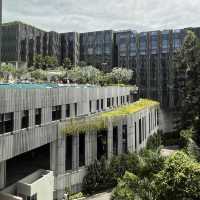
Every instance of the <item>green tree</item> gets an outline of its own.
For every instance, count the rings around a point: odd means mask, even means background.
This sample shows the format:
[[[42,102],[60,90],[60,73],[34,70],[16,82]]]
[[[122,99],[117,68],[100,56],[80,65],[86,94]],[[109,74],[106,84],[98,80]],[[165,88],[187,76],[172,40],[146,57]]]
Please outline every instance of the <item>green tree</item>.
[[[156,200],[167,200],[172,199],[181,200],[185,199],[190,200],[195,200],[200,199],[200,164],[195,161],[189,157],[189,156],[182,152],[177,152],[166,160],[164,167],[164,169],[160,171],[156,176],[155,174],[154,187],[154,195]]]
[[[71,69],[72,68],[72,64],[70,59],[69,58],[65,58],[63,61],[63,68],[67,69]]]
[[[131,79],[132,81],[133,75],[133,71],[129,69],[123,68],[114,68],[111,73],[108,74],[110,75],[108,75],[114,84],[115,83],[123,83],[125,84],[130,83]]]
[[[196,131],[199,135],[200,113],[200,41],[193,32],[189,31],[186,36],[182,47],[177,53],[175,59],[176,70],[175,87],[176,91],[178,95],[177,100],[178,127],[176,128],[180,130],[189,128],[196,125]]]

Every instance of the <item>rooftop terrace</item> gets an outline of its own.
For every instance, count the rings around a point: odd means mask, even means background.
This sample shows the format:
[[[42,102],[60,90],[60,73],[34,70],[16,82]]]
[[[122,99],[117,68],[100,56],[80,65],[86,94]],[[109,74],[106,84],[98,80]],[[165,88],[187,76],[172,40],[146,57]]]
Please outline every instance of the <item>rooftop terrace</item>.
[[[49,83],[0,83],[0,89],[47,89],[51,88],[66,87],[88,87],[86,88],[91,87],[98,87],[94,85],[85,84],[87,85],[71,84],[65,84]]]

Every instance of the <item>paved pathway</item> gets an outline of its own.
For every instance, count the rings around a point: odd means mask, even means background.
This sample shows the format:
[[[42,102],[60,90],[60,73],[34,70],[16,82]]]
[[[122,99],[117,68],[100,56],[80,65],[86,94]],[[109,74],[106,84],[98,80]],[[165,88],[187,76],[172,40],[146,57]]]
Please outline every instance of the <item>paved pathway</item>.
[[[105,192],[98,194],[95,195],[87,198],[86,200],[110,200],[111,194],[111,192],[109,191],[107,192]]]

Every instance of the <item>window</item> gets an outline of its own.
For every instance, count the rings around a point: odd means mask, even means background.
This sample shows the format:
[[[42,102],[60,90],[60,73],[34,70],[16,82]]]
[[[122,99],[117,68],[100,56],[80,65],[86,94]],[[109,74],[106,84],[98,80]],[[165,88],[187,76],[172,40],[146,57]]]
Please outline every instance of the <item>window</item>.
[[[127,95],[127,103],[129,103],[129,95]]]
[[[66,155],[65,164],[66,170],[71,170],[72,168],[72,136],[70,135],[71,136],[67,136],[66,139]]]
[[[74,107],[75,117],[76,117],[78,112],[77,107],[77,103],[74,103]]]
[[[104,108],[104,101],[105,100],[101,99],[101,110],[105,109]]]
[[[125,104],[125,96],[123,96],[123,104]]]
[[[82,133],[80,134],[79,135],[79,167],[86,165],[85,164],[85,135],[86,134]]]
[[[123,125],[122,130],[122,143],[123,147],[122,145],[122,151],[123,153],[127,153],[128,152],[127,143],[127,125]]]
[[[135,121],[135,150],[137,150],[137,123]]]
[[[91,114],[92,110],[92,101],[90,99],[89,104],[89,111]]]
[[[117,107],[119,104],[119,97],[117,95]]]
[[[109,98],[107,98],[107,107],[111,107],[111,99]]]
[[[114,106],[114,97],[112,97],[112,106]]]
[[[14,123],[12,122],[14,122],[13,118],[14,114],[12,113],[8,113],[4,114],[0,114],[0,134],[11,132],[13,131],[13,127]]]
[[[66,118],[69,118],[70,116],[70,104],[66,104]]]
[[[99,100],[97,100],[96,103],[96,110],[99,111],[100,109],[98,108],[100,108],[99,104]]]
[[[22,110],[21,123],[21,129],[28,128],[29,124],[29,111],[28,110],[24,110],[23,112]]]
[[[52,121],[60,120],[61,118],[61,106],[60,105],[58,106],[53,106],[52,109]]]
[[[107,141],[108,143],[107,138],[107,130],[100,130],[102,131],[98,131],[97,134],[97,159],[100,160],[102,156],[105,156],[107,159]]]
[[[37,108],[39,109],[35,109],[35,125],[40,125],[41,123],[41,110],[42,112],[41,108]]]
[[[142,127],[141,118],[139,121],[139,144],[143,143],[142,142]]]

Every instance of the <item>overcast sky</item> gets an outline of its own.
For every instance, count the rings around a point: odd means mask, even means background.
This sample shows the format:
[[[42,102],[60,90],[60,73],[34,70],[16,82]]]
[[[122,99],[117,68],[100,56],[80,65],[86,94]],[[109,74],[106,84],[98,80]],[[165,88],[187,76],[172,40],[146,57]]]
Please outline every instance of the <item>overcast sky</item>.
[[[123,29],[131,29],[141,31],[188,27],[192,27],[200,26],[200,0],[3,0],[3,22],[19,20],[43,29],[48,31],[52,30],[60,32],[74,31],[81,32],[108,29],[120,30]]]

